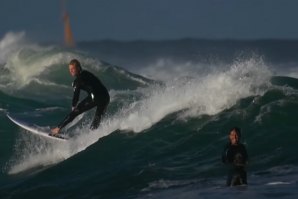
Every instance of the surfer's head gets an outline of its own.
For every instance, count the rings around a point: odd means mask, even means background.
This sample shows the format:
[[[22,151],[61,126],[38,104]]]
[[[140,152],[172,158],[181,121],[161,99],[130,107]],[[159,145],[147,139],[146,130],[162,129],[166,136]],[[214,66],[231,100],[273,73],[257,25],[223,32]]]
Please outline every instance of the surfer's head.
[[[236,127],[234,127],[230,130],[229,135],[229,139],[231,144],[234,145],[238,144],[240,142],[241,134],[240,128]]]
[[[80,62],[76,59],[72,59],[69,64],[69,71],[72,77],[73,76],[77,76],[81,71],[82,70]]]

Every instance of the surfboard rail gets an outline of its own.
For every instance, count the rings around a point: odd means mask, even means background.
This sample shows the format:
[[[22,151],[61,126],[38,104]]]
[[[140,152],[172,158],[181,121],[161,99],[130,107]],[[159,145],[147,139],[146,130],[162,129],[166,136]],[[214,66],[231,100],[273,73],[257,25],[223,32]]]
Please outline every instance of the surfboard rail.
[[[49,139],[60,141],[67,141],[68,139],[68,138],[60,134],[59,134],[56,136],[50,135],[50,128],[46,127],[41,127],[37,125],[33,124],[30,124],[26,122],[22,121],[18,119],[17,119],[9,114],[5,115],[15,124],[23,129],[24,129],[29,132],[36,135]]]

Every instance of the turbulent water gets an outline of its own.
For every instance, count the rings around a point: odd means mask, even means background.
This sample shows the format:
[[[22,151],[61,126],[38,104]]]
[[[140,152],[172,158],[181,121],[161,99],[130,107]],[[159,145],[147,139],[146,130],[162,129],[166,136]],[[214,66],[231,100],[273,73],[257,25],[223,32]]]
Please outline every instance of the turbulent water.
[[[0,198],[188,198],[297,198],[298,159],[297,155],[298,73],[297,41],[219,41],[197,40],[119,42],[114,41],[88,42],[79,43],[76,49],[68,49],[52,44],[39,44],[27,40],[24,33],[7,33],[0,41],[0,167]],[[80,59],[84,69],[91,71],[99,77],[109,90],[111,97],[111,102],[99,128],[90,132],[89,127],[94,111],[86,112],[67,127],[66,132],[72,138],[64,143],[44,139],[31,134],[13,124],[5,115],[9,113],[28,122],[53,127],[59,123],[70,110],[72,95],[71,78],[68,72],[68,62],[74,58]],[[225,188],[226,170],[220,159],[222,150],[227,140],[228,130],[234,126],[238,126],[242,129],[243,139],[249,153],[248,174],[248,187]]]

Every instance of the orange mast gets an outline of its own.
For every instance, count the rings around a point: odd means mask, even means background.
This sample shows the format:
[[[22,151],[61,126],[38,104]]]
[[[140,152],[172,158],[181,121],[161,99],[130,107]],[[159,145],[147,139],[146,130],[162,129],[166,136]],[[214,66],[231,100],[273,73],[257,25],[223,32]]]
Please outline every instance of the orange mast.
[[[71,29],[70,23],[70,19],[68,14],[64,6],[64,2],[66,2],[62,0],[62,8],[63,14],[64,30],[64,44],[68,47],[75,47],[75,44],[73,36]]]

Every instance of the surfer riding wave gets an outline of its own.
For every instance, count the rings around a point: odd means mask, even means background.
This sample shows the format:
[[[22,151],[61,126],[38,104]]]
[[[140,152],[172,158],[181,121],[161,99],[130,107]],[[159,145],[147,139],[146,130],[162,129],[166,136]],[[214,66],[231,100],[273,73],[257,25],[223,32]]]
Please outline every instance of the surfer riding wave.
[[[96,107],[96,112],[92,123],[90,127],[91,130],[97,129],[100,123],[102,115],[104,114],[108,105],[110,101],[110,97],[107,89],[97,77],[90,72],[82,69],[80,62],[76,59],[72,59],[69,64],[69,71],[72,77],[76,77],[72,85],[74,90],[72,102],[72,110],[56,128],[51,129],[50,135],[55,136],[59,134],[64,127],[72,121],[76,117],[84,112]],[[88,96],[79,103],[78,104],[81,89],[87,92]]]

